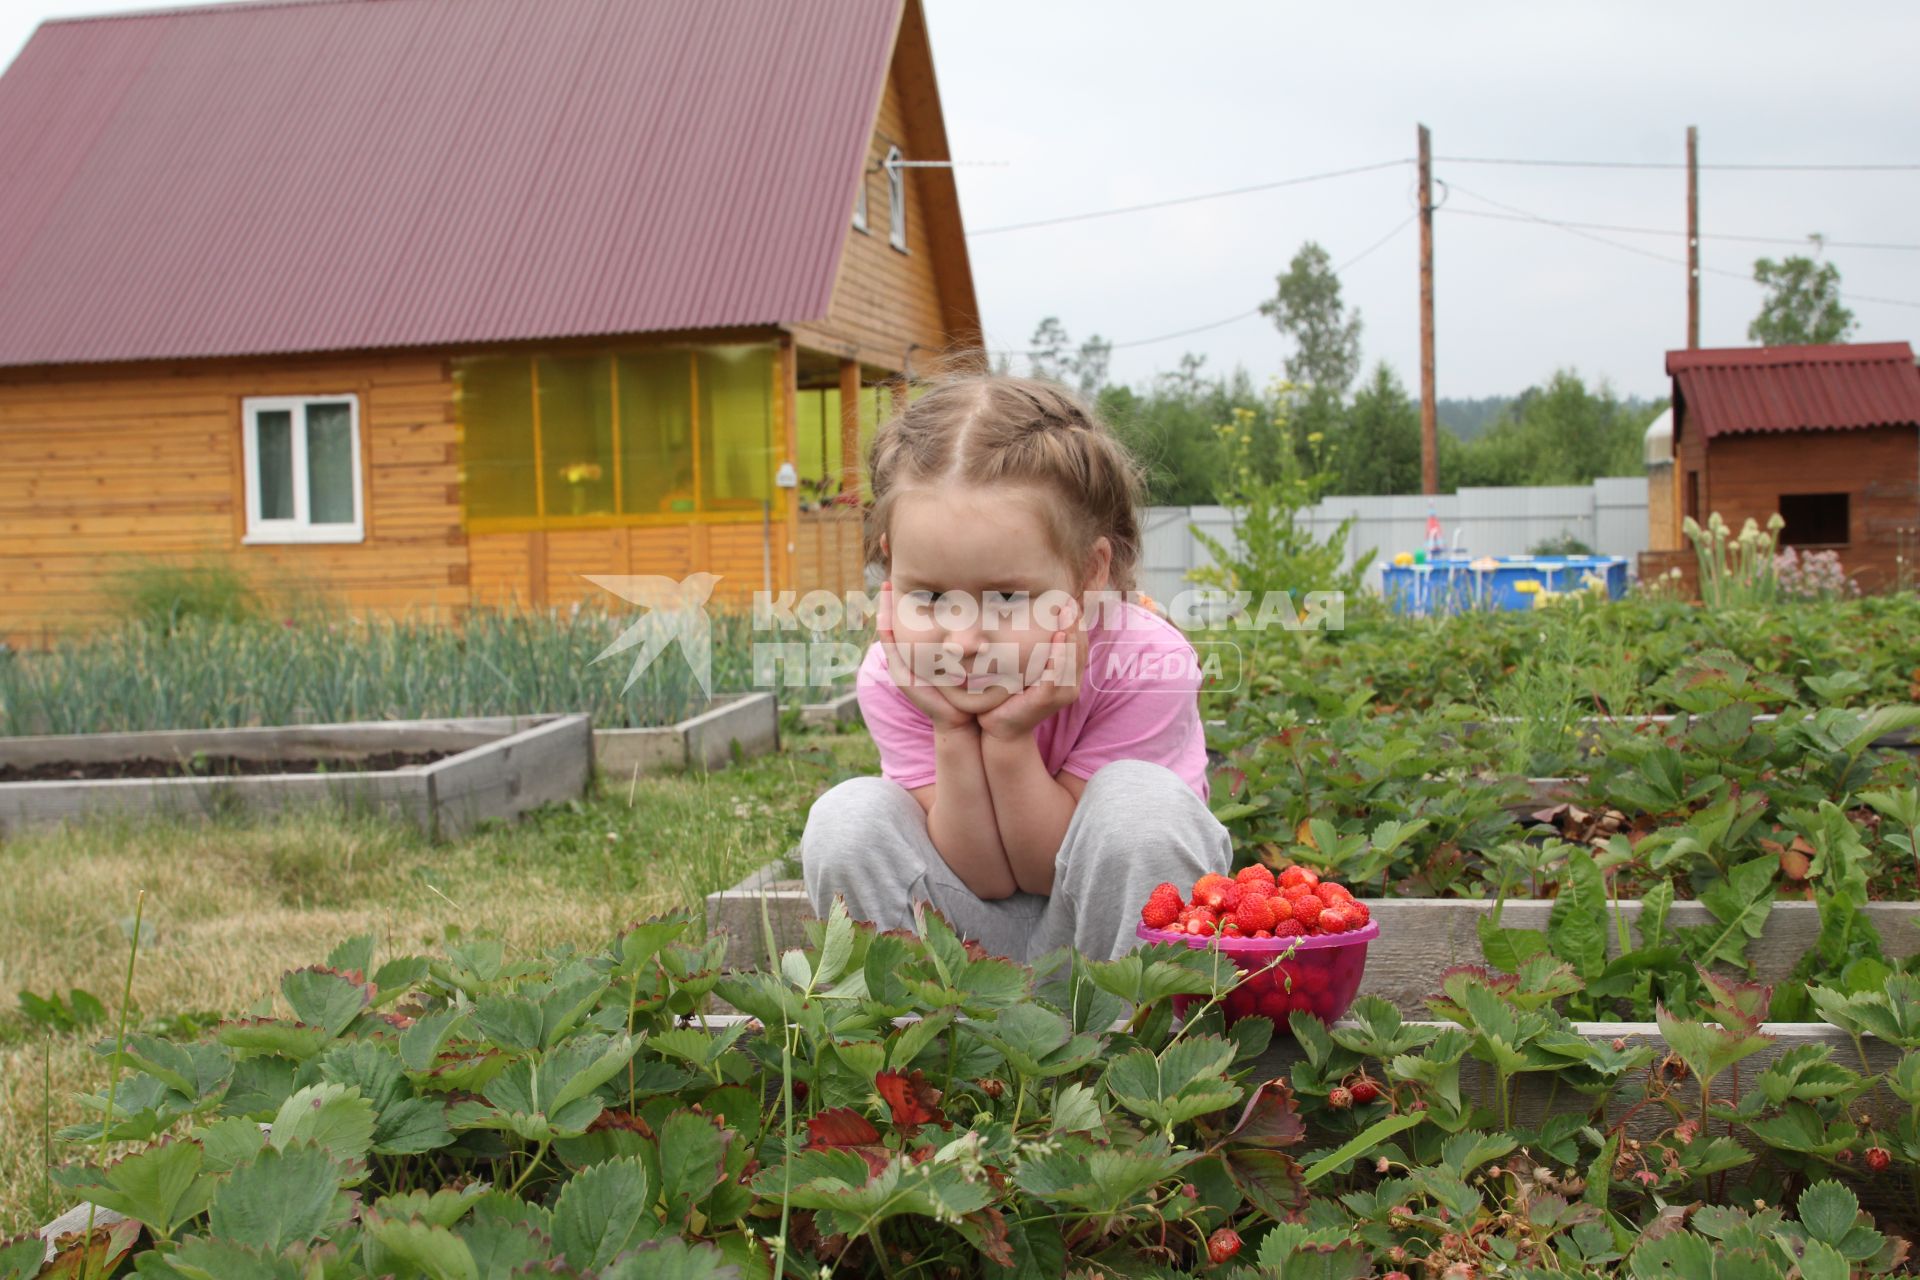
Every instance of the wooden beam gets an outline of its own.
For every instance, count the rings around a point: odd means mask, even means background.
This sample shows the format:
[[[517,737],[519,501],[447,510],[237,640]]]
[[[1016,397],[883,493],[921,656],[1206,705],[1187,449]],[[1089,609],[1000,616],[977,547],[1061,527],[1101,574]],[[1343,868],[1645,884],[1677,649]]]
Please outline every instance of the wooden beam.
[[[1437,409],[1435,375],[1433,236],[1430,133],[1426,126],[1419,124],[1417,134],[1418,174],[1420,339],[1422,490],[1427,495],[1438,494],[1437,455]]]
[[[782,334],[775,363],[777,385],[776,393],[786,457],[798,466],[797,405],[798,356],[792,334]],[[779,589],[798,590],[797,558],[799,533],[799,490],[795,487],[781,491],[784,552],[780,558]]]
[[[839,372],[839,393],[841,416],[841,447],[842,457],[840,493],[858,495],[861,481],[859,408],[861,391],[861,366],[855,361],[841,360]]]

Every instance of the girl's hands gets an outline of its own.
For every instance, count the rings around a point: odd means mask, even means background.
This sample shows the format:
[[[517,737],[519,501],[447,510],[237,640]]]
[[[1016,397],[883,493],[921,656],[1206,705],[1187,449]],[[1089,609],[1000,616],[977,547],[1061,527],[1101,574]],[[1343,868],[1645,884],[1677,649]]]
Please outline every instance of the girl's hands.
[[[1088,633],[1081,623],[1081,607],[1076,600],[1063,611],[1062,628],[1053,633],[1044,667],[1035,682],[978,718],[983,733],[998,740],[1015,740],[1028,735],[1048,717],[1078,700],[1088,656]]]
[[[893,597],[890,580],[882,583],[876,622],[876,630],[886,658],[890,677],[912,703],[928,715],[936,730],[962,728],[974,722],[975,717],[955,707],[937,687],[918,683],[907,655],[896,642],[893,631]]]

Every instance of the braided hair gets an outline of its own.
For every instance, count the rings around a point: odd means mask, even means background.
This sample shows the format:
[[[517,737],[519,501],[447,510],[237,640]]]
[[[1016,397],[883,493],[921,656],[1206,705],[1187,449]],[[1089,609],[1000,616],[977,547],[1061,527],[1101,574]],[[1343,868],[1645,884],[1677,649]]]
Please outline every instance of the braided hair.
[[[1051,381],[1003,375],[977,374],[946,378],[918,397],[877,431],[867,456],[874,496],[866,515],[864,541],[867,564],[886,570],[888,558],[881,543],[900,495],[911,487],[953,481],[986,488],[1032,486],[1058,498],[1041,509],[1056,549],[1084,584],[1095,542],[1105,536],[1111,548],[1108,587],[1121,592],[1133,591],[1141,552],[1139,514],[1145,493],[1144,471],[1123,444],[1076,394]]]

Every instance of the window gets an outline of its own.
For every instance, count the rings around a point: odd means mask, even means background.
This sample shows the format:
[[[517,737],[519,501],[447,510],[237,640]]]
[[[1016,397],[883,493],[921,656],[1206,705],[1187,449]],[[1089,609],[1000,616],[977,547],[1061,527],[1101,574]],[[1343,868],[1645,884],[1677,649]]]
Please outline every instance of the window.
[[[1779,497],[1779,513],[1785,522],[1780,539],[1782,546],[1842,546],[1850,543],[1849,495],[1845,493],[1784,494]]]
[[[885,169],[888,181],[890,224],[890,245],[901,252],[907,252],[906,208],[905,199],[905,171],[901,166],[902,158],[898,147],[890,147],[885,160]]]
[[[350,395],[307,397],[250,397],[243,400],[247,543],[356,542],[364,540],[357,398]]]
[[[777,500],[772,478],[785,452],[777,447],[775,425],[777,349],[769,345],[721,345],[695,349],[661,348],[594,355],[481,356],[455,362],[456,396],[462,429],[464,501],[471,528],[487,531],[627,524],[728,522],[762,515],[763,504]]]
[[[855,229],[863,233],[869,233],[867,186],[868,188],[867,161],[863,158],[853,213],[852,224]]]

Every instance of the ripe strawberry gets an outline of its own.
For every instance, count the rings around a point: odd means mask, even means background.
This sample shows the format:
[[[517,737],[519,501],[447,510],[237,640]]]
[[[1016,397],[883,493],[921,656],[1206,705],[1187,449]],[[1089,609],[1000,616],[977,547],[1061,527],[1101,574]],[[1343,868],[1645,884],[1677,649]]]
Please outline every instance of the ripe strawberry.
[[[1876,1146],[1868,1148],[1865,1154],[1865,1160],[1868,1167],[1872,1172],[1877,1173],[1885,1172],[1892,1162],[1890,1152],[1883,1148]]]
[[[1362,1077],[1353,1082],[1350,1088],[1353,1102],[1359,1105],[1369,1105],[1378,1100],[1380,1093],[1379,1085],[1370,1078]]]
[[[1270,898],[1257,894],[1242,897],[1235,911],[1233,918],[1243,932],[1252,933],[1261,930],[1270,930],[1276,922],[1276,915]]]
[[[1322,917],[1323,909],[1315,898],[1308,897],[1295,901],[1293,919],[1301,928],[1303,932],[1311,933],[1318,927]]]
[[[1240,1253],[1242,1242],[1237,1233],[1231,1227],[1222,1227],[1213,1232],[1208,1238],[1207,1245],[1208,1255],[1211,1262],[1216,1265],[1224,1263]]]
[[[1335,882],[1323,881],[1315,887],[1316,895],[1327,905],[1334,905],[1342,901],[1351,900],[1352,894],[1346,887]]]
[[[1297,918],[1290,918],[1277,920],[1273,927],[1273,937],[1278,938],[1302,936],[1306,931]]]
[[[1302,885],[1312,886],[1320,883],[1320,876],[1313,869],[1297,864],[1287,868],[1278,875],[1277,882],[1282,888],[1290,888]]]
[[[1328,1094],[1328,1105],[1335,1110],[1343,1110],[1350,1109],[1355,1101],[1355,1096],[1351,1090],[1342,1085],[1336,1085]]]
[[[1184,908],[1177,888],[1169,883],[1162,883],[1154,888],[1141,912],[1143,923],[1152,928],[1163,929],[1172,925],[1180,916]]]
[[[1203,906],[1216,911],[1223,905],[1227,888],[1234,883],[1226,877],[1209,873],[1201,876],[1194,884],[1191,900],[1195,905]]]
[[[1276,921],[1293,919],[1295,913],[1293,902],[1282,894],[1276,894],[1268,899],[1272,907]]]
[[[1203,908],[1196,908],[1191,911],[1187,923],[1187,933],[1197,936],[1210,936],[1216,932],[1218,919],[1214,912]]]
[[[1258,885],[1270,890],[1274,888],[1276,883],[1273,873],[1263,865],[1257,863],[1241,869],[1233,878],[1243,886]]]
[[[1262,929],[1255,932],[1252,936],[1256,938],[1272,938],[1274,935],[1270,929]]]
[[[1371,913],[1364,901],[1357,899],[1350,899],[1343,904],[1343,908],[1353,920],[1353,928],[1362,928],[1370,922]]]
[[[1224,915],[1228,915],[1236,910],[1243,897],[1243,887],[1236,882],[1230,882],[1224,890],[1218,910]]]
[[[1330,906],[1323,909],[1319,917],[1318,924],[1322,932],[1330,934],[1344,932],[1354,927],[1351,918],[1343,908],[1336,906]]]
[[[1241,928],[1234,919],[1227,919],[1219,928],[1220,935],[1224,937],[1239,937],[1244,936]]]

